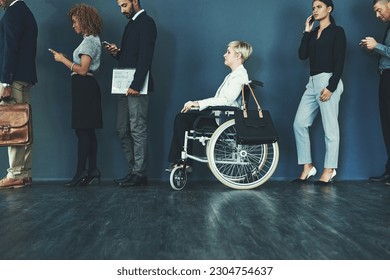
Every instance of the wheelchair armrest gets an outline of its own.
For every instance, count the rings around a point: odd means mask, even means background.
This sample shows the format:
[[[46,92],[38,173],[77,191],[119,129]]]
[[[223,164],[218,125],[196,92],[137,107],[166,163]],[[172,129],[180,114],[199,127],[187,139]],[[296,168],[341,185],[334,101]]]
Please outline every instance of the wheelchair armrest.
[[[206,108],[206,110],[217,111],[236,111],[241,109],[239,107],[231,106],[210,106]]]
[[[230,114],[225,112],[233,112],[240,111],[241,109],[237,107],[233,106],[210,106],[201,112],[204,112],[198,116],[195,121],[193,126],[194,130],[200,130],[204,132],[213,132],[218,126],[216,122],[214,127],[214,125],[200,126],[199,123],[203,120],[211,119],[214,120],[217,118],[221,119],[221,117],[223,121],[225,121],[229,118]],[[212,112],[214,111],[219,111],[223,114],[217,116]]]
[[[193,125],[193,129],[196,130],[206,132],[212,132],[216,130],[217,125],[215,122],[215,126],[200,126],[199,124],[202,120],[209,119],[215,120],[215,116],[210,112],[209,114],[200,114],[196,119]]]

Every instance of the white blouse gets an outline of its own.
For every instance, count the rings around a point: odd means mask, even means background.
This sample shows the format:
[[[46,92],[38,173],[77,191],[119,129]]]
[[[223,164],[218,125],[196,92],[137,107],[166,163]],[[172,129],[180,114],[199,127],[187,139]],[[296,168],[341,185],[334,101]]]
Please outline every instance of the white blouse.
[[[243,65],[240,65],[239,67],[225,77],[224,81],[218,89],[214,97],[196,101],[199,103],[199,111],[203,110],[210,106],[228,106],[241,107],[241,95],[242,86],[248,82],[249,80],[247,72]]]

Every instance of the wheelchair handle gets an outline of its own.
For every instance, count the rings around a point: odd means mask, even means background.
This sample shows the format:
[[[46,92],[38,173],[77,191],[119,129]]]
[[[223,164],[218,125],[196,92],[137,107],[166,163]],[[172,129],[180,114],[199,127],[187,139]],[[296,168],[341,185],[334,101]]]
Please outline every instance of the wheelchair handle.
[[[246,85],[252,85],[254,88],[258,86],[263,87],[264,85],[264,83],[260,81],[256,80],[251,80],[247,82]]]

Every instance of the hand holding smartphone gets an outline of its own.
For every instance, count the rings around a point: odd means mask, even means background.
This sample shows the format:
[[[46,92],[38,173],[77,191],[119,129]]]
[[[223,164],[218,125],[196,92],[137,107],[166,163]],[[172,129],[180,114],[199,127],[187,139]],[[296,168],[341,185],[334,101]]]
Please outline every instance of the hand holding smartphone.
[[[309,21],[309,23],[310,25],[314,23],[315,19],[313,15],[312,15]]]
[[[102,43],[107,50],[113,55],[115,56],[120,50],[115,44],[107,42],[108,41],[102,41]]]

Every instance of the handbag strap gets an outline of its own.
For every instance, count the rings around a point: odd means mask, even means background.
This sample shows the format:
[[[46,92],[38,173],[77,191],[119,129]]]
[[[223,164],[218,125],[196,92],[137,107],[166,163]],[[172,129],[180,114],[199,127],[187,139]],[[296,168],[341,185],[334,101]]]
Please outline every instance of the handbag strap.
[[[250,85],[251,84],[247,84],[242,86],[242,96],[243,112],[244,118],[246,118],[248,117],[247,108],[245,101],[244,92],[245,86],[249,86],[248,87],[255,102],[256,103],[259,115],[259,118],[263,118],[263,115],[261,107],[255,95],[253,90]]]

